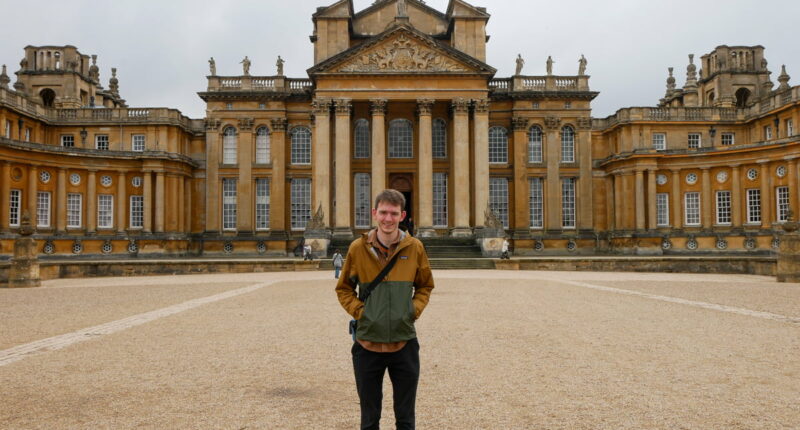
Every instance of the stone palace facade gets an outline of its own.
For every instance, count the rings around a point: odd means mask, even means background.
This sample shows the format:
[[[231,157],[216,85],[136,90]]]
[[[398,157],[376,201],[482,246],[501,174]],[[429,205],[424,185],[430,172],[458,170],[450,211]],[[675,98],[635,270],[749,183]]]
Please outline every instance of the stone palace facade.
[[[800,189],[798,178],[800,87],[791,87],[785,69],[773,84],[761,46],[719,46],[696,62],[690,55],[684,86],[678,87],[670,69],[666,94],[655,106],[622,108],[608,118],[591,117],[591,102],[599,93],[591,91],[584,59],[574,76],[537,76],[522,75],[523,60],[519,57],[515,76],[502,78],[486,61],[488,12],[483,8],[452,0],[444,13],[416,0],[380,0],[356,13],[350,0],[341,0],[313,14],[314,63],[303,78],[284,77],[280,58],[275,76],[250,76],[247,57],[240,76],[217,76],[212,58],[207,88],[198,94],[207,103],[207,117],[193,120],[173,109],[128,107],[121,97],[115,68],[106,88],[101,85],[95,56],[82,55],[74,46],[27,46],[13,85],[4,65],[0,80],[0,255],[9,256],[25,213],[29,213],[43,255],[288,255],[310,224],[342,242],[371,227],[370,200],[382,188],[393,187],[406,194],[419,237],[480,237],[489,207],[509,235],[516,255],[623,253],[769,253],[779,241],[779,227],[799,205]]]

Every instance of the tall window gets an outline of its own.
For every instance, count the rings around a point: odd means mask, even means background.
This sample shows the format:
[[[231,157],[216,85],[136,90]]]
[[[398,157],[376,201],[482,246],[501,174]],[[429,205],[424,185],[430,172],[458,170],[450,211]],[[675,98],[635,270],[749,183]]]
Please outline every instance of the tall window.
[[[489,158],[490,163],[508,163],[508,135],[507,130],[503,127],[494,126],[489,129],[489,140],[488,144]]]
[[[528,135],[528,161],[531,163],[543,163],[543,134],[541,128],[538,126],[534,126],[530,128]]]
[[[508,180],[505,178],[490,178],[489,197],[489,204],[491,209],[502,223],[504,228],[508,228],[509,224],[508,217],[508,211],[509,207],[508,200]]]
[[[129,224],[131,229],[143,228],[143,216],[144,212],[143,203],[143,195],[130,195],[130,219]]]
[[[787,137],[790,136],[794,136],[793,121],[792,119],[787,119],[785,122],[786,125]]]
[[[360,119],[356,121],[354,133],[354,158],[369,158],[371,151],[371,140],[369,122],[365,119]]]
[[[12,124],[10,120],[6,120],[5,124],[5,128],[4,133],[5,138],[10,139],[11,137],[11,132]]]
[[[726,225],[731,223],[731,191],[716,191],[716,224],[721,225]]]
[[[109,149],[109,136],[107,135],[96,135],[95,138],[95,148],[98,150],[104,150],[104,151]]]
[[[698,192],[686,192],[685,195],[685,225],[690,226],[695,226],[700,225],[700,197]]]
[[[61,146],[66,147],[74,147],[75,145],[74,135],[61,135]]]
[[[564,178],[562,181],[562,228],[576,228],[576,215],[575,186],[576,178]]]
[[[766,126],[764,126],[764,139],[767,140],[771,140],[772,138],[772,127],[768,125]]]
[[[31,129],[26,127],[24,131],[24,139],[26,142],[30,142],[31,138]]]
[[[270,179],[266,178],[256,179],[256,205],[255,209],[256,221],[256,230],[266,230],[270,228]]]
[[[37,227],[44,228],[50,227],[50,212],[51,192],[37,192]]]
[[[657,226],[664,227],[669,225],[669,193],[656,193],[656,202]]]
[[[724,146],[729,146],[734,145],[735,141],[735,134],[730,132],[725,132],[727,133],[722,133],[721,138],[721,144]]]
[[[223,208],[222,206],[223,214],[223,230],[235,230],[237,221],[237,180],[233,178],[223,178]]]
[[[446,158],[447,150],[447,145],[446,122],[442,119],[437,118],[433,120],[432,125],[432,158]]]
[[[562,163],[571,163],[575,161],[575,136],[574,131],[571,126],[566,126],[562,128],[561,138],[562,142],[561,149],[562,147],[562,155],[561,159]]]
[[[784,222],[788,221],[788,214],[790,210],[789,191],[788,186],[776,187],[776,209],[777,218],[776,216],[778,222]]]
[[[237,139],[236,132],[235,128],[229,126],[224,129],[223,134],[223,164],[231,165],[237,164]]]
[[[411,122],[405,119],[395,119],[390,122],[388,137],[389,141],[388,158],[413,158],[413,135]]]
[[[255,160],[256,164],[268,164],[270,161],[270,155],[271,147],[270,136],[269,131],[267,127],[259,127],[256,132],[256,149]]]
[[[654,150],[661,151],[666,150],[666,133],[652,133],[652,145]]]
[[[309,128],[303,126],[292,128],[291,135],[291,163],[294,164],[305,164],[303,165],[311,164],[311,132]]]
[[[10,190],[9,221],[9,226],[19,226],[20,224],[21,193],[21,190]]]
[[[699,133],[689,133],[688,136],[688,148],[691,149],[697,149],[701,147],[701,134]]]
[[[67,196],[67,228],[80,228],[82,224],[82,195],[77,193],[69,193]]]
[[[542,178],[537,177],[535,178],[529,178],[529,201],[530,223],[531,228],[539,229],[543,228],[543,213],[544,215],[543,206],[544,202],[543,195],[543,182]]]
[[[759,224],[761,223],[761,208],[760,189],[747,189],[747,205],[748,223]]]
[[[97,224],[98,228],[113,228],[113,195],[98,195],[98,203]]]
[[[433,173],[433,203],[432,207],[433,211],[433,226],[440,228],[447,227],[448,223],[448,214],[447,173],[441,172]]]
[[[366,173],[356,173],[354,180],[354,219],[356,228],[369,228],[371,215],[370,212],[371,185],[370,180],[370,174]]]
[[[145,149],[145,135],[143,134],[134,134],[136,135],[132,135],[132,145],[131,147],[132,151],[139,152],[143,152]]]
[[[291,180],[291,229],[305,229],[307,223],[311,216],[311,179],[305,178],[297,178]]]

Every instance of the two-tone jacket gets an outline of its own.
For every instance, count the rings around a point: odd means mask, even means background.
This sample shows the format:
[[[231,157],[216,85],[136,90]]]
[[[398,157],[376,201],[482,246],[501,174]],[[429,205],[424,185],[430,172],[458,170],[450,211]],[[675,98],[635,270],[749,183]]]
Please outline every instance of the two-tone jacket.
[[[358,298],[355,287],[362,289],[376,277],[384,266],[369,242],[369,234],[375,235],[374,230],[357,239],[350,245],[345,263],[336,288],[338,299],[342,306],[352,317],[358,321],[356,335],[357,340],[378,343],[391,343],[402,342],[416,338],[414,323],[420,316],[427,304],[434,284],[430,266],[425,249],[419,240],[401,232],[402,237],[389,259],[399,254],[395,265],[383,281],[374,288],[365,303]]]

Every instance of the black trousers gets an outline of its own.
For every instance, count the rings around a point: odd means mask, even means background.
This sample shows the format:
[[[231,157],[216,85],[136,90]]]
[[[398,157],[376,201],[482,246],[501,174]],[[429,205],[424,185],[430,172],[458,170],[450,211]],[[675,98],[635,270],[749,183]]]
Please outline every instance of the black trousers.
[[[415,402],[420,370],[419,353],[419,345],[417,339],[411,339],[401,350],[391,353],[377,353],[366,350],[356,341],[351,349],[357,389],[360,401],[361,415],[361,430],[379,430],[379,424],[381,416],[383,394],[382,390],[384,375],[387,368],[392,382],[396,428],[400,430],[415,430]]]

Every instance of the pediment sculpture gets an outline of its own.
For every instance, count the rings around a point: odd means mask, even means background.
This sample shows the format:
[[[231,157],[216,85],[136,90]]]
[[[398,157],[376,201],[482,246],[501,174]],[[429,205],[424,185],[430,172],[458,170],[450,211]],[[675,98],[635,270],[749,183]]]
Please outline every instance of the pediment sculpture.
[[[372,50],[360,53],[336,69],[339,72],[466,72],[470,70],[444,55],[405,35],[400,35],[399,37]]]

